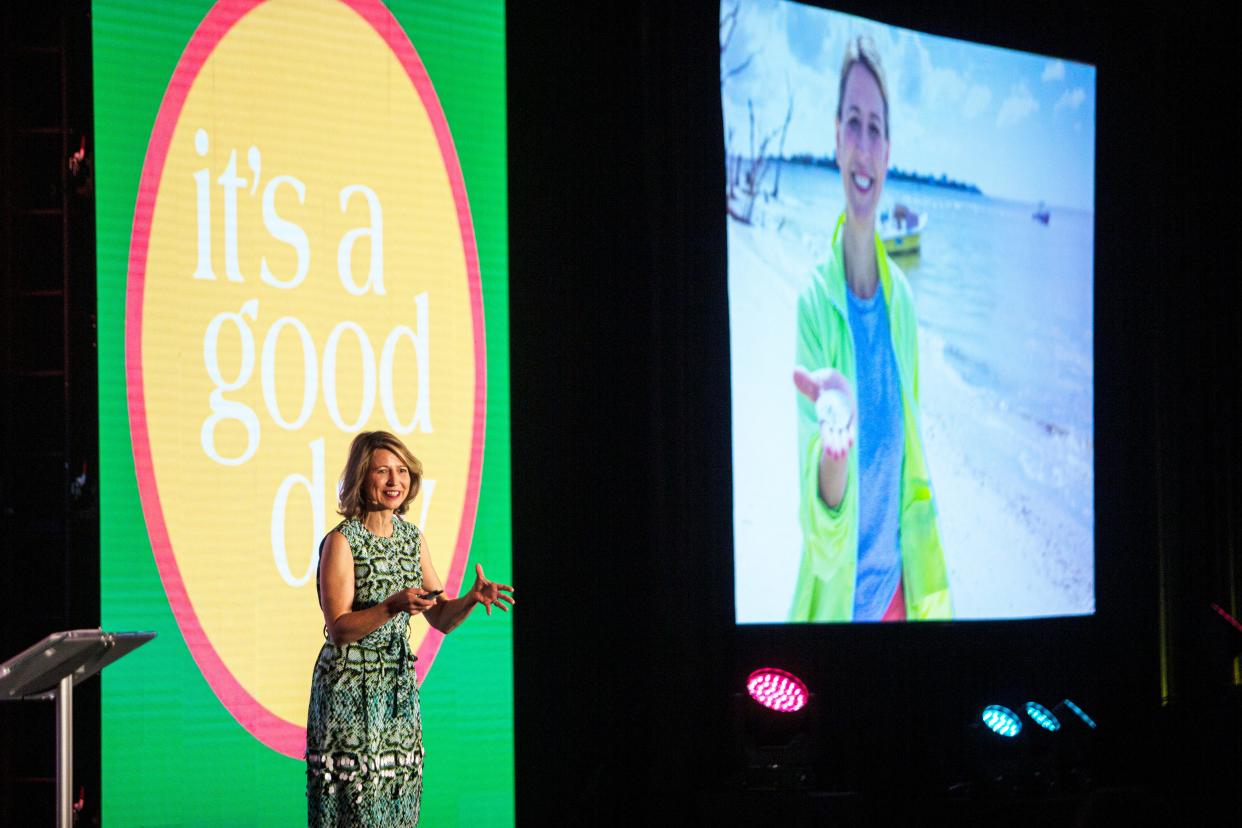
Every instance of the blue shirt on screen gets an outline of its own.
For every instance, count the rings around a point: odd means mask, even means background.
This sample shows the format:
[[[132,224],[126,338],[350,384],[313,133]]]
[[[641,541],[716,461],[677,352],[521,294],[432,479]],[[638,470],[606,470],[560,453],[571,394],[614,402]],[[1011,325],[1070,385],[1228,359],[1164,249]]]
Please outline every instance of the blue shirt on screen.
[[[881,286],[877,285],[876,293],[869,299],[861,299],[848,289],[848,314],[854,345],[856,365],[855,390],[858,409],[857,435],[859,502],[858,560],[854,607],[854,621],[880,621],[891,603],[901,579],[899,510],[904,443],[901,390],[890,332],[888,313]]]

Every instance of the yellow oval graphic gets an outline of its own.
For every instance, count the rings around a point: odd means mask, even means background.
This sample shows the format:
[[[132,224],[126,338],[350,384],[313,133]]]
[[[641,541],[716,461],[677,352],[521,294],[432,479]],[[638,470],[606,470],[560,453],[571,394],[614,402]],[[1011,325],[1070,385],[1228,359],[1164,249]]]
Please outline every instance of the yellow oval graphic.
[[[318,542],[336,523],[337,482],[349,442],[358,431],[381,429],[399,434],[425,466],[424,488],[406,516],[427,531],[436,566],[453,592],[461,583],[477,502],[482,453],[485,376],[482,309],[477,258],[464,185],[443,114],[419,58],[391,14],[377,2],[271,0],[264,3],[221,3],[210,12],[184,53],[157,118],[139,196],[131,254],[127,331],[131,424],[142,499],[161,576],[187,644],[218,697],[248,730],[278,751],[301,756],[312,662],[323,639],[314,581]],[[440,639],[419,617],[410,633],[424,676]]]

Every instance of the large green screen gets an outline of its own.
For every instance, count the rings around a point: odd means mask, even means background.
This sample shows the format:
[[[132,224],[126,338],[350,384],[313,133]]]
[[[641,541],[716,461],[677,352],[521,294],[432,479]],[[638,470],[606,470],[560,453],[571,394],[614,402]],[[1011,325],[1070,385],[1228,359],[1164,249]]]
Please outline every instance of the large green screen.
[[[93,7],[97,196],[101,477],[101,614],[105,630],[155,630],[156,641],[110,668],[104,678],[102,750],[104,817],[112,825],[293,825],[306,821],[304,730],[311,671],[324,634],[314,586],[318,541],[334,526],[338,475],[354,433],[377,428],[398,433],[424,465],[424,484],[407,517],[422,526],[450,595],[468,586],[477,562],[495,579],[508,580],[510,557],[504,11],[501,3],[290,0],[161,3],[97,0]],[[513,805],[511,628],[507,616],[478,614],[447,638],[418,622],[410,634],[418,659],[426,751],[422,823],[440,826],[510,818]]]

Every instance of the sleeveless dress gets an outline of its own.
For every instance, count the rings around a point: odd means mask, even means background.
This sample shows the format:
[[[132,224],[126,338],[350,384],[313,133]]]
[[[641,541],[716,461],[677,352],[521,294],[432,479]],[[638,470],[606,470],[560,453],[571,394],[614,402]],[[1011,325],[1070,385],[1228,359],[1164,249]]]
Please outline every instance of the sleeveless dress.
[[[307,726],[307,789],[310,826],[412,826],[418,823],[422,785],[423,752],[419,700],[414,661],[407,639],[409,615],[403,611],[357,642],[340,646],[325,640],[314,668]],[[412,524],[394,516],[392,537],[376,537],[356,519],[345,520],[336,529],[347,539],[354,561],[355,593],[352,610],[357,611],[378,604],[399,589],[422,588],[421,532]]]

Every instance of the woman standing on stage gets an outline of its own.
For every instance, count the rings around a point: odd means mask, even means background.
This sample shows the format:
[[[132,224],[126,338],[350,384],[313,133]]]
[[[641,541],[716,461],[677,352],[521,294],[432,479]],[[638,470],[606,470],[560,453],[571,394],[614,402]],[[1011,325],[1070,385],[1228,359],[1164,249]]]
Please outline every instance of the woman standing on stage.
[[[874,227],[889,162],[889,113],[887,92],[879,57],[869,37],[851,40],[841,69],[835,128],[836,156],[845,196],[845,209],[834,230],[831,257],[817,268],[799,297],[795,384],[798,391],[800,476],[803,553],[791,611],[792,621],[867,621],[950,618],[952,614],[947,575],[919,422],[917,322],[911,290],[903,273],[887,255]]]
[[[317,583],[327,636],[314,668],[307,728],[307,758],[309,821],[311,826],[412,826],[418,823],[422,788],[423,749],[417,678],[407,636],[410,616],[423,613],[432,627],[446,634],[461,624],[477,604],[506,610],[513,602],[512,587],[487,581],[481,565],[476,565],[476,582],[465,595],[447,600],[421,530],[401,517],[419,490],[423,468],[406,446],[391,433],[377,431],[360,433],[352,443],[340,486],[340,513],[346,519],[322,541]]]

